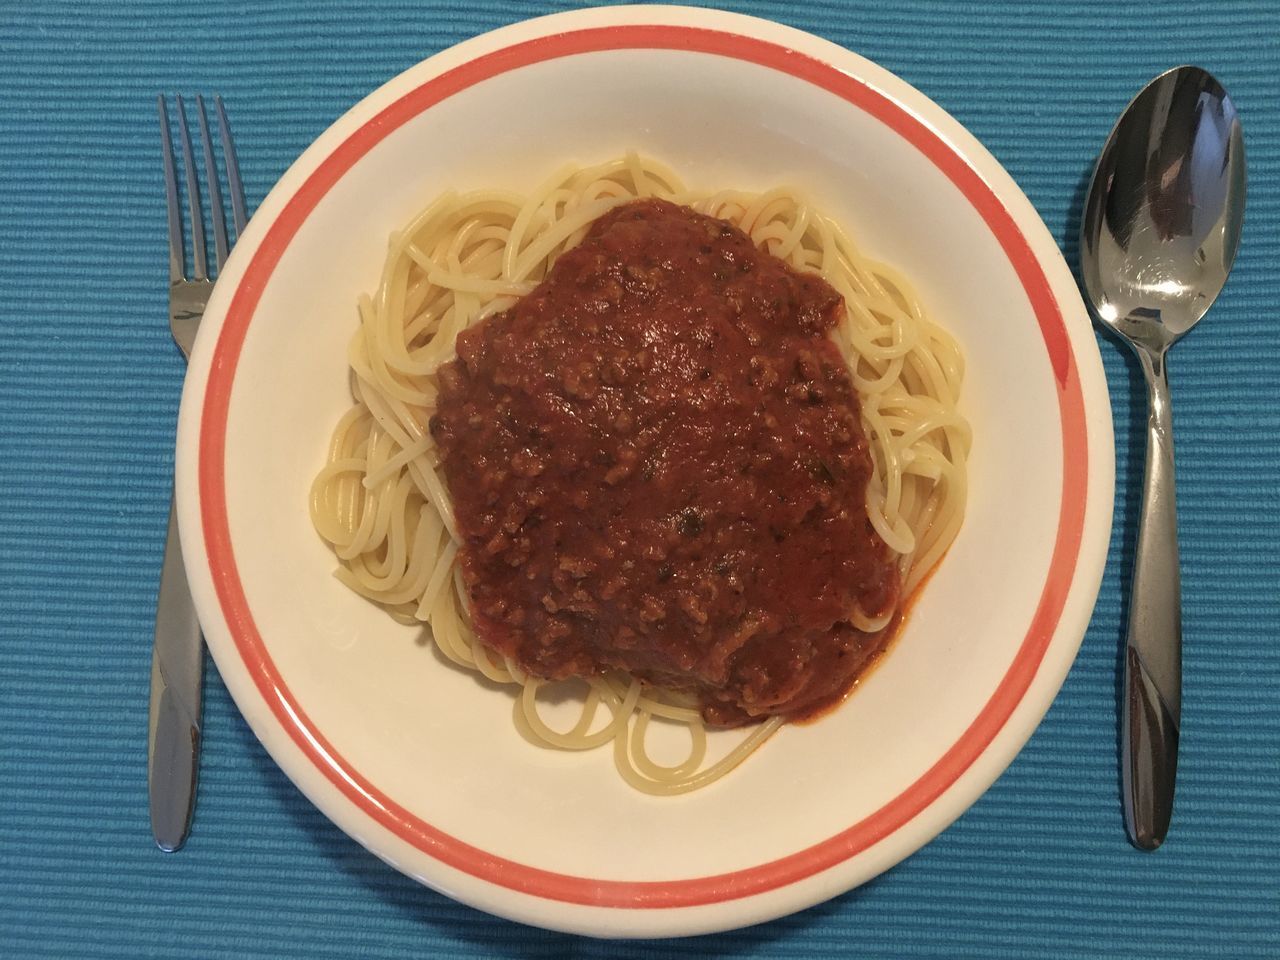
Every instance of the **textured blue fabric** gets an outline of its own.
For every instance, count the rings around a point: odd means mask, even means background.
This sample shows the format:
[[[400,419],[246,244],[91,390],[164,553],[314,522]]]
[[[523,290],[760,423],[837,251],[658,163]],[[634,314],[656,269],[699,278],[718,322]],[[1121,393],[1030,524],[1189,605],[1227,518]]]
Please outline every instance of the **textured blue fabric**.
[[[152,610],[163,540],[182,364],[166,330],[164,218],[153,99],[157,91],[221,91],[231,108],[251,203],[260,199],[293,158],[357,98],[426,55],[483,30],[571,5],[489,0],[206,2],[73,0],[0,9],[0,957],[747,957],[1280,958],[1280,607],[1276,468],[1280,465],[1277,325],[1280,296],[1280,7],[1269,0],[966,2],[724,1],[727,6],[803,27],[882,63],[938,101],[978,135],[1015,176],[1073,260],[1082,181],[1117,112],[1149,76],[1178,62],[1200,62],[1221,76],[1243,112],[1250,166],[1249,207],[1236,275],[1208,321],[1173,354],[1186,638],[1184,730],[1176,822],[1168,847],[1148,857],[1129,849],[1120,823],[1114,712],[1123,573],[1132,554],[1144,415],[1136,370],[1113,342],[1101,344],[1117,416],[1118,518],[1102,593],[1080,657],[1041,729],[996,786],[935,843],[870,885],[799,915],[745,931],[685,942],[606,944],[546,933],[487,917],[416,885],[375,860],[313,809],[274,766],[236,712],[214,671],[207,679],[205,756],[195,834],[182,854],[166,856],[152,846],[147,819],[144,744]]]

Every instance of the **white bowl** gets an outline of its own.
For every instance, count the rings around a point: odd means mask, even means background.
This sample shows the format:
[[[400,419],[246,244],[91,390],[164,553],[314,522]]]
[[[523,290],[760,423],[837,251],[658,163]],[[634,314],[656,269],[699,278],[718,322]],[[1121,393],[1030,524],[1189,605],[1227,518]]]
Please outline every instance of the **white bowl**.
[[[228,263],[207,310],[183,394],[176,481],[184,554],[207,643],[240,710],[280,766],[338,826],[392,865],[461,901],[526,923],[601,936],[676,936],[738,927],[795,911],[863,883],[919,848],[961,814],[1006,767],[1039,722],[1072,664],[1095,600],[1108,540],[1113,497],[1112,424],[1098,351],[1074,282],[1051,236],[1012,179],[962,126],[899,78],[835,45],[774,23],[720,12],[663,6],[582,10],[518,24],[458,45],[410,69],[356,105],[309,148],[264,201]],[[457,671],[330,575],[336,562],[309,525],[306,495],[335,421],[348,405],[345,346],[354,328],[356,295],[375,288],[388,235],[443,188],[528,187],[564,162],[604,160],[632,147],[665,160],[693,187],[800,185],[849,228],[867,251],[904,269],[938,319],[959,337],[969,360],[963,406],[975,429],[968,520],[892,652],[845,705],[816,723],[788,727],[727,779],[688,796],[659,800],[635,793],[614,774],[607,751],[566,755],[532,748],[511,727],[510,696]]]

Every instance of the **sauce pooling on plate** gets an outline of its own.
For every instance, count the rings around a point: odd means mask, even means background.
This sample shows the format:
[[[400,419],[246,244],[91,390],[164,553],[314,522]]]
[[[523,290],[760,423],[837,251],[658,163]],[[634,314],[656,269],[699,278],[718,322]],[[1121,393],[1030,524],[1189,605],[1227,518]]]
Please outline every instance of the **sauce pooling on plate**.
[[[646,199],[619,206],[596,221],[578,246],[561,256],[539,286],[506,312],[489,317],[458,336],[458,358],[440,369],[438,409],[431,423],[462,539],[462,566],[478,637],[534,676],[550,679],[595,675],[614,667],[696,697],[708,722],[728,727],[771,715],[804,716],[842,696],[888,640],[888,631],[861,633],[849,619],[856,608],[872,619],[895,608],[900,582],[892,555],[866,518],[866,483],[873,469],[848,368],[828,333],[845,309],[838,293],[820,277],[798,272],[755,246],[741,229],[665,201]]]

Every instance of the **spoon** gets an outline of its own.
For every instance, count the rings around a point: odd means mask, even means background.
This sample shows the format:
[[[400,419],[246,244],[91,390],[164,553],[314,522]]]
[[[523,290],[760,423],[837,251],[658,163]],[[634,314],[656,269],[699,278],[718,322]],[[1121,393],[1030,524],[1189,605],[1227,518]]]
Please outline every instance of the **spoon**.
[[[1124,692],[1121,725],[1124,814],[1129,840],[1141,850],[1154,850],[1165,840],[1172,814],[1180,720],[1181,674],[1181,617],[1172,424],[1165,362],[1167,351],[1205,314],[1225,284],[1238,247],[1245,202],[1245,161],[1241,124],[1233,103],[1220,83],[1202,68],[1182,65],[1155,78],[1136,96],[1118,120],[1097,162],[1082,217],[1080,256],[1085,291],[1095,318],[1133,348],[1146,379],[1149,409],[1143,500],[1130,598],[1124,666]]]

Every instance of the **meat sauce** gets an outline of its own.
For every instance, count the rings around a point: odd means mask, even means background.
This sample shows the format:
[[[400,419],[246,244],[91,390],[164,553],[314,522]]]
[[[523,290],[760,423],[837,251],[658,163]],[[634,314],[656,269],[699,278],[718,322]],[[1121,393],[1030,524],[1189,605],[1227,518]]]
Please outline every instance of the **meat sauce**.
[[[900,585],[893,557],[866,517],[865,490],[872,466],[851,377],[828,332],[840,318],[844,302],[830,285],[756,249],[742,230],[666,201],[646,198],[618,207],[597,220],[579,246],[560,257],[541,285],[511,308],[460,334],[457,359],[440,368],[438,410],[431,423],[462,538],[461,561],[478,637],[537,677],[557,679],[622,668],[648,681],[695,695],[709,724],[729,727],[771,715],[806,716],[841,697],[888,640],[889,631],[866,635],[848,621],[855,604],[871,617],[897,607]]]

